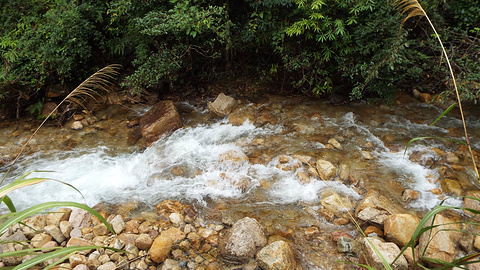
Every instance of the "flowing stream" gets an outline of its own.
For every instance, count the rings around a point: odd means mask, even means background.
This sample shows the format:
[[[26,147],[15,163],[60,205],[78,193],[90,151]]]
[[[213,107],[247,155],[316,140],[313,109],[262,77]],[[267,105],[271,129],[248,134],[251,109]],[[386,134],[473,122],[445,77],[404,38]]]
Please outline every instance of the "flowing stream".
[[[305,98],[269,96],[260,102],[243,99],[234,115],[250,119],[239,125],[232,125],[233,120],[209,118],[205,103],[181,103],[185,126],[169,136],[163,137],[148,148],[127,147],[118,134],[126,127],[120,127],[114,136],[100,136],[108,131],[99,129],[83,134],[71,150],[63,150],[67,139],[60,146],[28,155],[19,160],[9,177],[9,181],[30,171],[39,170],[50,172],[32,173],[31,177],[47,177],[63,181],[76,187],[82,195],[68,186],[52,181],[14,191],[11,195],[17,207],[22,208],[46,201],[77,201],[93,206],[99,203],[118,205],[133,201],[141,211],[150,209],[166,198],[194,204],[207,219],[226,222],[245,216],[255,217],[266,226],[268,233],[290,236],[298,235],[295,241],[296,247],[302,254],[305,268],[322,269],[326,261],[333,264],[335,257],[327,258],[318,254],[319,249],[331,248],[318,237],[317,242],[302,238],[297,229],[318,225],[324,238],[333,230],[355,230],[348,226],[334,226],[316,213],[320,201],[324,195],[333,191],[355,202],[360,200],[367,189],[377,189],[408,209],[422,212],[433,208],[449,196],[431,191],[440,188],[437,163],[442,161],[441,152],[455,152],[460,158],[459,164],[466,168],[458,174],[468,179],[472,166],[457,143],[440,140],[422,140],[412,143],[404,155],[405,148],[410,138],[427,136],[463,140],[463,131],[457,115],[453,111],[434,126],[428,126],[442,113],[441,109],[423,104],[405,97],[396,100],[393,106],[354,103],[347,105],[335,105],[322,101],[311,101]],[[299,174],[308,175],[309,166],[303,159],[310,158],[328,160],[339,168],[348,168],[347,179],[322,181],[310,175],[310,182],[300,179]],[[467,112],[472,144],[475,150],[480,149],[478,113],[473,106]],[[406,203],[400,199],[405,188],[418,191],[418,198]],[[120,113],[114,113],[110,116],[125,119],[142,114],[147,108]],[[36,138],[36,142],[60,132],[54,127],[51,132]],[[339,142],[341,149],[336,148],[328,141],[332,138]],[[459,199],[448,199],[449,204],[461,205]],[[7,171],[5,166],[0,171]]]

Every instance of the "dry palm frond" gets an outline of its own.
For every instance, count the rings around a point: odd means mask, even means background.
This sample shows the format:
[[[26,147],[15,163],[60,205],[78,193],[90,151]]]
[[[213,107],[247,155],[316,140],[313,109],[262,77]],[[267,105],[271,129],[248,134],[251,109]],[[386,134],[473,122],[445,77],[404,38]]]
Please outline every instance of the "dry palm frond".
[[[458,105],[460,110],[461,118],[463,125],[465,138],[466,142],[472,161],[474,170],[476,174],[477,181],[480,181],[480,175],[476,165],[475,158],[471,146],[467,130],[464,114],[463,108],[461,102],[461,98],[458,89],[454,73],[447,53],[445,49],[442,41],[433,24],[428,16],[420,4],[417,0],[394,0],[393,5],[402,13],[407,14],[407,17],[403,20],[402,25],[409,19],[413,17],[418,16],[424,17],[428,20],[429,24],[434,32],[437,39],[442,48],[442,52],[446,60],[453,83]]]
[[[118,75],[118,69],[122,66],[117,64],[113,64],[103,68],[91,76],[83,82],[65,98],[62,102],[63,103],[64,101],[73,103],[85,108],[84,103],[86,99],[90,98],[97,101],[96,97],[101,96],[101,92],[109,92],[115,81]]]
[[[109,92],[115,84],[117,78],[119,74],[118,70],[122,67],[118,64],[113,64],[99,70],[84,81],[78,86],[66,97],[57,105],[37,128],[27,141],[24,144],[0,182],[1,185],[11,170],[13,166],[24,151],[31,140],[50,117],[65,102],[70,102],[85,108],[84,105],[85,100],[89,98],[96,100],[96,96],[101,96],[102,92]]]
[[[402,24],[403,24],[409,19],[416,16],[425,17],[427,17],[427,15],[422,7],[417,0],[397,0],[393,2],[393,5],[404,14],[407,14],[407,17],[403,20]]]

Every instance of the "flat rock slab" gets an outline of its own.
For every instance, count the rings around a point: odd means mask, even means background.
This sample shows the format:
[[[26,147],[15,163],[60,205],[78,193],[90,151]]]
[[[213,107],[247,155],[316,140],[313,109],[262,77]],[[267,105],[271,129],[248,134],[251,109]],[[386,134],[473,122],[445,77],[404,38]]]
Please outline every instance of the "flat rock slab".
[[[141,117],[139,125],[140,125],[141,133],[147,144],[149,146],[154,142],[158,140],[163,134],[174,131],[179,128],[183,127],[183,122],[181,117],[178,112],[173,102],[169,100],[161,101],[157,103],[148,111]]]

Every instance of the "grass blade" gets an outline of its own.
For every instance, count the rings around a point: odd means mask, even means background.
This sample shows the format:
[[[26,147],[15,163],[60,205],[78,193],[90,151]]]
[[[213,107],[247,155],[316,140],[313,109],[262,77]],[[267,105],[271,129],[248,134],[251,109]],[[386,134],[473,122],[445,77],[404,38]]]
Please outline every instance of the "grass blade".
[[[82,209],[87,211],[91,214],[98,218],[101,222],[105,224],[110,231],[114,234],[116,234],[112,228],[104,218],[98,212],[91,208],[83,204],[72,202],[48,202],[46,203],[38,204],[20,212],[15,213],[15,215],[4,222],[4,223],[0,224],[0,236],[7,230],[9,226],[13,225],[21,221],[34,214],[36,214],[46,209],[54,208],[59,207],[74,207]]]
[[[457,103],[455,103],[450,106],[438,117],[437,118],[435,121],[430,124],[430,126],[432,126],[438,121],[442,118],[449,112],[459,104]]]
[[[465,142],[453,139],[446,138],[440,137],[430,137],[426,136],[428,137],[417,137],[410,140],[407,144],[405,148],[404,155],[406,155],[406,153],[410,144],[418,140],[429,139],[439,139],[447,141],[451,141],[457,143],[465,145],[468,145]]]
[[[2,202],[7,206],[11,213],[16,212],[16,209],[12,201],[9,197],[5,195],[6,196],[1,197],[0,199],[0,203]]]

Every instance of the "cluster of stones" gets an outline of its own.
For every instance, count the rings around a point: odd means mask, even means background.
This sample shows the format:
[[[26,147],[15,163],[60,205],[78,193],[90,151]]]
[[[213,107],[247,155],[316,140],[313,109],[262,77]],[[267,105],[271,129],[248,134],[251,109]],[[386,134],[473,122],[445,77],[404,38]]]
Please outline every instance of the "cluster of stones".
[[[346,253],[351,253],[359,256],[360,263],[368,265],[376,269],[384,269],[383,262],[373,247],[377,249],[394,269],[406,269],[413,268],[414,263],[432,267],[441,267],[436,261],[452,262],[461,255],[473,254],[480,250],[480,237],[473,237],[474,234],[479,232],[479,227],[461,223],[462,217],[458,212],[449,212],[437,214],[434,220],[427,222],[426,226],[438,226],[422,234],[417,241],[410,242],[415,231],[419,225],[420,220],[416,215],[409,213],[400,206],[376,190],[368,190],[365,196],[355,208],[347,198],[335,198],[335,194],[322,199],[321,203],[331,215],[345,216],[345,211],[351,211],[353,216],[361,225],[364,230],[365,237],[359,236],[355,239],[350,235],[344,232],[335,232],[332,236],[337,243],[338,251]],[[480,210],[480,202],[466,197],[465,204],[468,208]],[[480,269],[480,263],[469,264],[469,269]],[[401,250],[408,244],[409,248],[394,262]],[[480,192],[476,192],[473,197],[480,198]],[[473,215],[466,211],[465,215]],[[411,252],[413,245],[415,252]]]
[[[275,241],[268,243],[264,229],[255,219],[246,217],[239,220],[229,229],[220,224],[209,224],[199,217],[193,207],[184,205],[177,201],[166,200],[157,205],[156,212],[142,213],[142,218],[134,218],[127,221],[120,215],[109,215],[105,212],[100,212],[110,224],[115,233],[111,233],[105,224],[85,210],[64,208],[43,215],[33,216],[16,225],[12,226],[0,240],[5,243],[0,248],[1,253],[32,248],[43,248],[43,252],[50,252],[52,247],[97,246],[104,248],[82,251],[73,255],[53,269],[73,269],[77,270],[96,269],[104,270],[115,269],[159,269],[163,270],[186,269],[202,269],[207,270],[224,269],[225,265],[237,265],[251,270],[260,268],[264,270],[279,269],[300,269],[288,244],[283,241]],[[29,255],[22,257],[5,257],[0,262],[0,266],[8,266],[17,265],[36,256]],[[42,267],[52,264],[56,260],[52,259],[37,267]]]

